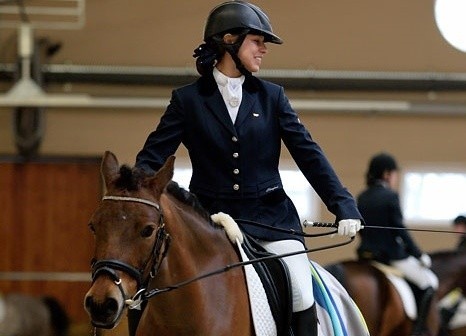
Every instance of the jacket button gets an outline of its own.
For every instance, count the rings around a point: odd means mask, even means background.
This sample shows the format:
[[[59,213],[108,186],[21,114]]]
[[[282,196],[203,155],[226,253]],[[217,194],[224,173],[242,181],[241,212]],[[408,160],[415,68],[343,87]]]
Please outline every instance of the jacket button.
[[[239,139],[235,136],[234,136],[231,138],[233,142],[237,142],[238,140]]]
[[[238,158],[239,157],[239,153],[235,152],[234,154],[233,152],[233,158]]]
[[[234,169],[233,172],[235,175],[239,174],[239,169]]]
[[[238,184],[234,184],[233,187],[233,188],[235,191],[239,190],[239,185]]]

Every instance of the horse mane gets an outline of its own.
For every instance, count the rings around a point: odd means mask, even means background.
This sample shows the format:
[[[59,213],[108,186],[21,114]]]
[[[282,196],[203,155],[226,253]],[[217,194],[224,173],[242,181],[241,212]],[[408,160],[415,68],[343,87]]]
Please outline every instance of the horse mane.
[[[459,251],[455,250],[438,250],[440,251],[436,251],[429,253],[431,257],[439,257],[448,256],[454,254],[459,254]]]
[[[170,181],[166,188],[167,192],[173,196],[178,200],[187,205],[192,207],[198,214],[209,222],[211,222],[210,215],[207,211],[201,204],[195,194],[188,191],[182,187],[175,181]]]
[[[119,171],[119,175],[114,184],[119,190],[137,191],[144,186],[146,178],[154,175],[152,173],[148,173],[141,169],[136,167],[131,168],[127,165],[122,165]],[[203,218],[210,222],[210,215],[201,204],[195,194],[191,193],[180,186],[174,181],[170,181],[166,188],[167,192],[181,202],[191,207]]]

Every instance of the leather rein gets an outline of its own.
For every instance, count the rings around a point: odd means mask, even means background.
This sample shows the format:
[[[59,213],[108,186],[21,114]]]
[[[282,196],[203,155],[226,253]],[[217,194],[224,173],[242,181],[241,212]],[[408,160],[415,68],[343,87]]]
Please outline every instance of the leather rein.
[[[349,244],[354,240],[354,236],[344,242],[332,245],[292,252],[284,254],[273,255],[230,264],[216,270],[202,274],[194,278],[164,288],[148,290],[145,287],[148,283],[150,279],[155,277],[168,251],[170,240],[171,239],[165,228],[165,224],[163,220],[163,212],[159,204],[145,199],[133,197],[119,196],[104,196],[102,200],[133,202],[145,204],[155,208],[160,214],[159,226],[156,232],[156,238],[151,252],[143,266],[139,269],[121,261],[113,259],[92,260],[92,281],[94,282],[99,275],[104,273],[110,276],[119,289],[129,309],[139,309],[142,302],[147,300],[156,295],[170,291],[184,286],[198,280],[222,273],[226,272],[234,268],[240,267],[268,260],[282,258],[299,254],[319,251],[325,249],[337,247]],[[241,219],[235,219],[235,221],[248,225],[258,226],[294,235],[306,237],[316,237],[335,234],[338,230],[316,234],[307,234],[303,232],[273,227],[268,225],[252,221]],[[121,284],[121,279],[115,271],[122,271],[137,281],[138,289],[136,293],[132,298],[128,298]],[[143,279],[143,275],[148,265],[152,261],[151,270],[147,279]],[[314,222],[314,226],[329,227],[335,227],[335,224]]]

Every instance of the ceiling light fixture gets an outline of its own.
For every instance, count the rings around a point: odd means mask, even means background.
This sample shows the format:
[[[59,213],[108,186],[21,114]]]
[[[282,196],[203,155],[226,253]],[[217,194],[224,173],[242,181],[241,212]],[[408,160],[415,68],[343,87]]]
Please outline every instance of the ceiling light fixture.
[[[466,0],[436,0],[434,6],[434,13],[437,26],[441,34],[447,42],[455,48],[463,52],[466,52],[466,22],[465,18],[466,10]]]

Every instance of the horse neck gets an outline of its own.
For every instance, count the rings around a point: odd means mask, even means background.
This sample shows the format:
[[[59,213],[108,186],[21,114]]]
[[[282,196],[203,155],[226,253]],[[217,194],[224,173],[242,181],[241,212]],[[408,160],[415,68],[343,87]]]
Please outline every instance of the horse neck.
[[[215,227],[189,206],[177,200],[172,196],[163,194],[160,200],[166,228],[171,237],[170,247],[158,273],[150,283],[148,287],[162,289],[219,269],[238,261],[238,258],[234,249],[221,229]],[[149,300],[146,314],[153,325],[175,325],[183,330],[184,326],[178,326],[181,315],[185,319],[183,324],[187,326],[196,325],[196,320],[205,319],[205,315],[213,316],[218,308],[216,301],[219,297],[215,294],[215,288],[234,288],[235,284],[232,280],[231,274],[235,272],[232,271],[195,281],[186,286],[175,289]],[[236,295],[227,291],[226,295]],[[236,287],[241,287],[236,283]],[[235,279],[237,283],[237,274]],[[230,300],[234,300],[233,296]]]
[[[464,293],[466,290],[466,283],[465,279],[466,273],[466,252],[457,253],[453,251],[450,253],[437,253],[432,255],[433,263],[432,269],[439,279],[440,284],[438,293],[441,298],[452,290],[460,287]]]
[[[169,249],[163,265],[164,277],[167,286],[173,284],[225,266],[238,260],[237,254],[231,244],[228,240],[223,229],[216,227],[198,213],[190,206],[185,204],[168,194],[162,194],[160,200],[167,232],[170,234],[171,240]]]

